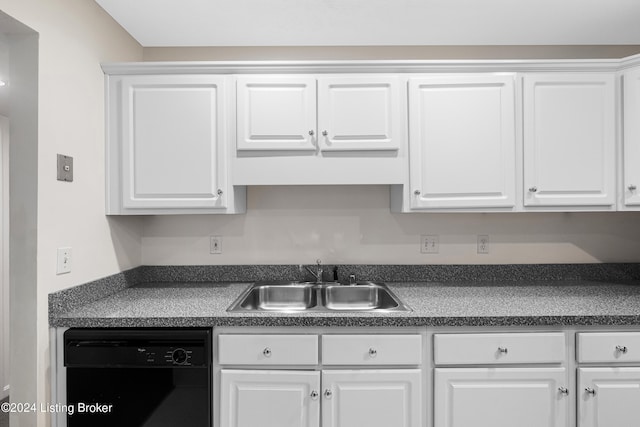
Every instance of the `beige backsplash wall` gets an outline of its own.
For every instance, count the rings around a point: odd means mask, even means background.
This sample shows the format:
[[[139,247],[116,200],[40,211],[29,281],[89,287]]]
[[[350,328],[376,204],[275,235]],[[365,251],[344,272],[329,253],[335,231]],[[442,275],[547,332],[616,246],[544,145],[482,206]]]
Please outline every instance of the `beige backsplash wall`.
[[[620,58],[640,53],[640,45],[600,45],[560,46],[350,46],[337,47],[333,46],[295,47],[192,47],[170,48],[144,48],[144,61],[198,61],[221,60],[227,61],[244,60],[335,60],[396,59],[400,60],[423,59],[435,60],[442,59],[537,59]]]
[[[256,187],[248,188],[248,208],[246,215],[157,216],[145,218],[142,236],[143,265],[247,264],[311,264],[319,257],[324,263],[388,264],[465,264],[640,262],[640,212],[586,213],[525,213],[391,214],[389,208],[389,191],[387,186],[342,186]],[[440,254],[420,254],[420,234],[438,234],[440,242]],[[490,254],[477,255],[477,234],[488,234],[490,238]],[[209,238],[212,234],[222,236],[222,255],[209,254]]]
[[[389,207],[389,190],[387,186],[357,186],[321,187],[249,187],[248,192],[248,207],[246,215],[166,216],[149,217],[143,221],[142,262],[149,265],[194,264],[264,264],[312,263],[317,257],[328,263],[400,264],[445,263],[455,264],[632,262],[640,262],[640,213],[617,213],[391,214]],[[459,59],[618,58],[640,53],[640,46],[406,46],[402,47],[231,47],[145,48],[143,53],[145,61],[218,60],[338,60],[361,59]],[[440,240],[440,254],[420,254],[420,234],[437,234]],[[477,234],[488,234],[490,238],[490,255],[477,255]],[[210,255],[209,250],[209,235],[222,235],[222,255]]]

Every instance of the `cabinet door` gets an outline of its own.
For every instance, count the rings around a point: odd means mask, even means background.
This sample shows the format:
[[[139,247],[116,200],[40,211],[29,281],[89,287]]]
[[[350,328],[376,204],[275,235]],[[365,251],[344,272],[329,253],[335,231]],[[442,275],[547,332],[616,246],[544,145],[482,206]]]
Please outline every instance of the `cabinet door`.
[[[322,374],[323,393],[322,398],[322,411],[323,427],[352,427],[356,426],[379,427],[422,427],[422,380],[421,369],[406,370],[325,370]]]
[[[613,74],[569,74],[550,73],[525,75],[524,81],[524,206],[612,206],[615,202],[615,78]]]
[[[225,127],[225,82],[224,77],[175,75],[169,76],[147,76],[124,76],[120,82],[121,162],[122,207],[137,209],[172,208],[226,208],[226,160],[224,156]]]
[[[561,391],[560,387],[568,387],[566,368],[444,368],[435,370],[434,409],[435,427],[568,427],[568,409],[570,397]]]
[[[621,189],[624,195],[623,199],[626,206],[640,206],[640,68],[627,72],[623,75],[624,93],[624,151],[623,149],[624,162],[623,189]]]
[[[320,78],[318,82],[318,114],[319,146],[322,152],[343,150],[356,151],[399,150],[401,135],[401,120],[400,87],[398,78],[390,76],[357,76],[353,77],[334,77]]]
[[[439,76],[409,79],[410,175],[411,208],[472,208],[513,207],[515,202],[515,121],[514,76]]]
[[[300,371],[221,370],[220,409],[220,425],[226,427],[319,427],[320,403],[320,372]]]
[[[578,368],[578,427],[637,427],[640,421],[640,368],[620,367],[616,368]]]
[[[316,80],[312,77],[280,76],[253,76],[237,78],[237,150],[316,150]]]

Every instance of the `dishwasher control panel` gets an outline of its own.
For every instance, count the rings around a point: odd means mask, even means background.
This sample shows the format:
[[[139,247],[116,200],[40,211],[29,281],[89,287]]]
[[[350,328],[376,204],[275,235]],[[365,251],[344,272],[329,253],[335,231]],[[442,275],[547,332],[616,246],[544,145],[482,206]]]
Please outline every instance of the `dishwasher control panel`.
[[[69,329],[65,334],[64,343],[65,347],[64,358],[64,366],[71,367],[94,366],[99,365],[104,367],[157,366],[192,367],[208,366],[211,362],[211,348],[209,330],[205,335],[193,330],[151,330],[139,331],[107,329],[102,330],[90,329]]]

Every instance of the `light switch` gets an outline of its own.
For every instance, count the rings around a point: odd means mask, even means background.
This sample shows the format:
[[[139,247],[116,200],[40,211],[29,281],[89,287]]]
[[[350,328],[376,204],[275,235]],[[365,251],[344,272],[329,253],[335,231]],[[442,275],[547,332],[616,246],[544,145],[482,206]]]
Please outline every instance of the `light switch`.
[[[57,274],[63,274],[71,272],[72,251],[72,247],[61,247],[57,249]]]

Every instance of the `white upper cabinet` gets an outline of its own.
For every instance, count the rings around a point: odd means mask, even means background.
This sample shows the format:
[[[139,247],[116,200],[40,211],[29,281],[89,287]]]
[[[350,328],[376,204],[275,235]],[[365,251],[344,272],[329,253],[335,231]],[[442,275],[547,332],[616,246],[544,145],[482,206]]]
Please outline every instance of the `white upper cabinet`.
[[[227,180],[227,151],[225,145],[227,137],[227,99],[225,78],[216,76],[180,75],[136,75],[111,77],[109,84],[109,120],[107,212],[112,214],[203,213],[224,213],[244,210],[244,203],[240,201],[241,208],[235,205],[234,192]]]
[[[409,79],[410,185],[408,189],[411,209],[471,208],[503,208],[510,210],[515,207],[516,153],[514,75],[477,75],[459,76],[435,75]]]
[[[320,151],[348,150],[353,151],[368,150],[399,150],[401,134],[400,102],[400,90],[398,77],[370,77],[366,76],[354,77],[322,77],[318,81],[318,113],[319,147]]]
[[[524,76],[524,207],[560,207],[565,209],[573,207],[584,207],[588,209],[612,210],[615,206],[615,164],[616,138],[615,115],[616,110],[615,77],[614,73],[547,73],[543,74],[528,74]]]
[[[241,76],[237,77],[237,139],[233,168],[234,183],[241,185],[382,184],[401,184],[406,166],[406,108],[402,105],[407,96],[398,76],[368,74],[364,75],[347,74],[322,76],[304,75],[261,75]]]
[[[623,73],[624,101],[624,116],[623,121],[624,125],[623,142],[623,182],[620,191],[622,195],[623,206],[632,207],[636,209],[640,208],[640,68],[636,68]]]
[[[316,114],[316,80],[312,77],[274,76],[272,77],[238,77],[237,82],[237,150],[315,150]]]

